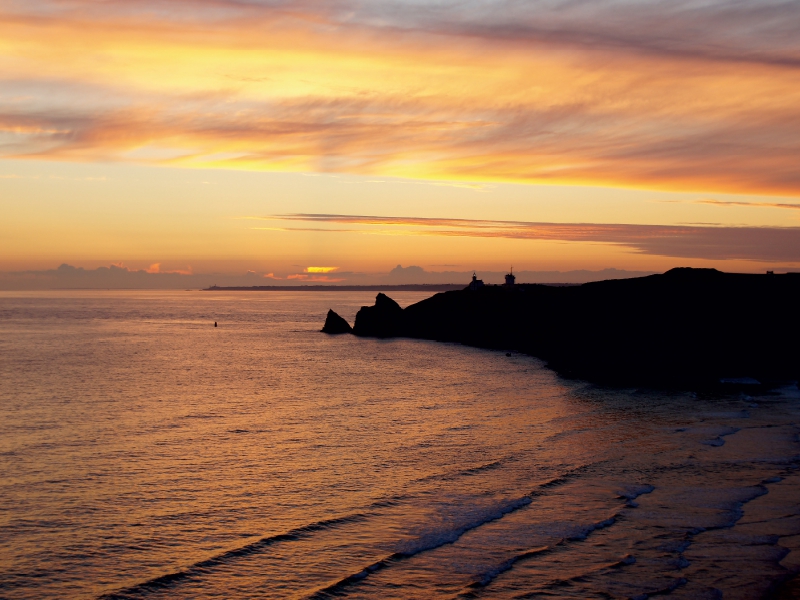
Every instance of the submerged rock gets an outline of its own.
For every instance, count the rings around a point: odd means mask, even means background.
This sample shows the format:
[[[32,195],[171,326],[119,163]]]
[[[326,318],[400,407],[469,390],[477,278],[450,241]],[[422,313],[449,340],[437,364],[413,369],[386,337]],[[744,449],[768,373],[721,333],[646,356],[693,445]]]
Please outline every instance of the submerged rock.
[[[334,311],[329,309],[325,323],[321,331],[325,333],[333,334],[352,333],[352,329],[348,322]]]

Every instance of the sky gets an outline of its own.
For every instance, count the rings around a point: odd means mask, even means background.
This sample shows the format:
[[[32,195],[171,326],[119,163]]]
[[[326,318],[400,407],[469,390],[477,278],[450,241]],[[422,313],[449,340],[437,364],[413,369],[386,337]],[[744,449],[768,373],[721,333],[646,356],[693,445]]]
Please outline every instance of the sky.
[[[260,283],[353,282],[356,274],[387,274],[398,265],[419,266],[427,272],[562,271],[614,269],[648,273],[678,266],[712,267],[729,271],[800,270],[800,2],[764,0],[468,0],[459,2],[440,0],[4,0],[0,12],[0,271],[33,274],[66,264],[87,270],[110,267],[144,273],[247,275]]]

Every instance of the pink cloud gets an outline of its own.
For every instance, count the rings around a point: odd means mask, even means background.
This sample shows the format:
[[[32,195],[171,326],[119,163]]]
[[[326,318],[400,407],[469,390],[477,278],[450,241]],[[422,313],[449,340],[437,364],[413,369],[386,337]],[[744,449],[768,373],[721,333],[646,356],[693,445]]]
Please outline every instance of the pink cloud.
[[[292,274],[287,276],[287,279],[291,280],[295,280],[311,282],[329,283],[333,283],[345,281],[345,279],[341,278],[332,278],[325,275],[294,274]]]

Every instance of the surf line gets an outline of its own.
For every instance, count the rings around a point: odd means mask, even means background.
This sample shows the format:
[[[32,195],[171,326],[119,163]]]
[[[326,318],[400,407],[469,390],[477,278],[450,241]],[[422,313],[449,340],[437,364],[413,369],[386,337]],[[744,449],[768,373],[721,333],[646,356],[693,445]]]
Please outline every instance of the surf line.
[[[423,552],[454,543],[466,533],[483,525],[501,519],[506,515],[531,504],[533,498],[543,495],[551,489],[567,482],[586,470],[586,465],[572,470],[568,473],[540,485],[538,489],[516,500],[508,502],[480,519],[464,525],[426,543],[422,539],[414,549],[396,552],[385,558],[372,563],[357,573],[348,576],[307,596],[307,600],[324,600],[340,596],[347,587],[357,584],[369,576],[398,562],[412,557]],[[551,547],[547,546],[527,551],[506,561],[496,569],[484,575],[481,580],[468,586],[471,590],[460,597],[475,597],[477,589],[484,587],[503,572],[511,569],[516,562],[551,551],[556,547],[572,542],[586,539],[592,532],[612,526],[621,518],[621,513],[617,512],[611,516],[590,525],[580,531],[562,539]],[[635,490],[619,496],[620,499],[625,499],[627,508],[636,507],[629,502],[641,495],[651,493],[655,488],[650,485],[641,485]]]
[[[144,582],[117,591],[104,594],[98,597],[98,600],[129,600],[147,593],[166,589],[191,578],[206,573],[208,569],[221,565],[234,558],[251,555],[278,543],[290,541],[297,541],[311,536],[313,533],[342,525],[366,520],[370,515],[366,513],[357,513],[351,515],[323,520],[293,529],[285,533],[265,537],[244,546],[227,551],[205,560],[197,562],[182,570],[159,576]]]
[[[449,531],[443,532],[437,536],[430,536],[420,538],[407,549],[396,552],[369,565],[357,573],[349,575],[307,596],[307,600],[323,600],[338,596],[348,587],[361,581],[370,575],[405,559],[410,558],[423,552],[454,543],[466,533],[490,522],[498,520],[510,513],[530,504],[533,500],[529,494],[520,498],[503,503],[481,517]]]
[[[481,590],[486,587],[495,579],[502,574],[512,569],[516,563],[546,554],[564,548],[571,542],[584,540],[596,531],[610,527],[619,521],[623,515],[620,511],[601,521],[586,526],[582,531],[563,538],[554,544],[531,549],[511,557],[493,569],[486,572],[480,578],[466,586],[467,590],[459,594],[457,598],[477,598]],[[655,490],[654,486],[645,484],[636,486],[632,489],[620,493],[618,498],[626,500],[625,507],[632,508],[638,507],[634,500],[642,495],[651,493]],[[629,555],[617,562],[600,568],[618,568],[635,563],[635,558]],[[569,478],[561,477],[544,485],[548,487],[565,483]]]
[[[615,514],[599,522],[589,525],[582,532],[561,539],[557,542],[549,546],[543,546],[525,551],[508,559],[493,569],[483,574],[481,578],[467,585],[466,590],[459,594],[457,598],[478,598],[481,590],[485,588],[500,575],[512,569],[516,563],[556,551],[564,548],[571,542],[585,540],[592,532],[607,528],[613,525],[623,516],[619,513]],[[635,563],[635,557],[627,556],[620,560],[611,564],[600,567],[596,570],[601,570],[605,568],[616,568]]]
[[[607,461],[599,461],[572,468],[565,473],[553,479],[540,484],[535,490],[515,500],[509,501],[499,507],[482,518],[463,525],[427,542],[423,539],[417,540],[417,546],[411,549],[396,552],[367,566],[358,572],[347,576],[306,596],[306,600],[324,600],[338,596],[349,586],[357,584],[372,574],[403,560],[410,558],[425,551],[432,550],[445,545],[454,543],[466,533],[488,523],[501,519],[506,515],[527,506],[536,498],[546,494],[552,489],[568,482],[584,473],[594,466]],[[646,486],[652,488],[642,493],[649,493],[654,487]],[[608,524],[613,523],[613,518]]]
[[[739,521],[743,518],[745,505],[754,500],[769,493],[769,484],[777,483],[783,480],[791,472],[784,470],[778,476],[769,478],[749,487],[752,491],[750,496],[733,503],[732,507],[729,511],[731,514],[731,520],[723,524],[704,527],[698,527],[692,528],[685,532],[683,543],[678,547],[677,554],[681,565],[680,570],[692,564],[683,556],[687,549],[695,542],[695,538],[707,532],[716,531],[727,529],[734,529]],[[788,553],[788,550],[775,562],[779,563]],[[776,541],[774,545],[780,547]]]

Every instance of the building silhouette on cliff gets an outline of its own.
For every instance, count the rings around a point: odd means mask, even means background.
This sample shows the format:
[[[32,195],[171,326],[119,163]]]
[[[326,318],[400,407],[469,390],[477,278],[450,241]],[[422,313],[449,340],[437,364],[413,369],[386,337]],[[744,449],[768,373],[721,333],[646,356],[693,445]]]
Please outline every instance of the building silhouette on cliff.
[[[477,280],[477,276],[475,272],[473,272],[472,280],[469,285],[469,289],[473,291],[474,291],[480,288],[484,287],[484,283],[482,280],[478,279]]]
[[[513,286],[515,283],[515,277],[513,274],[513,267],[511,267],[509,273],[505,275],[505,285],[509,287]]]

